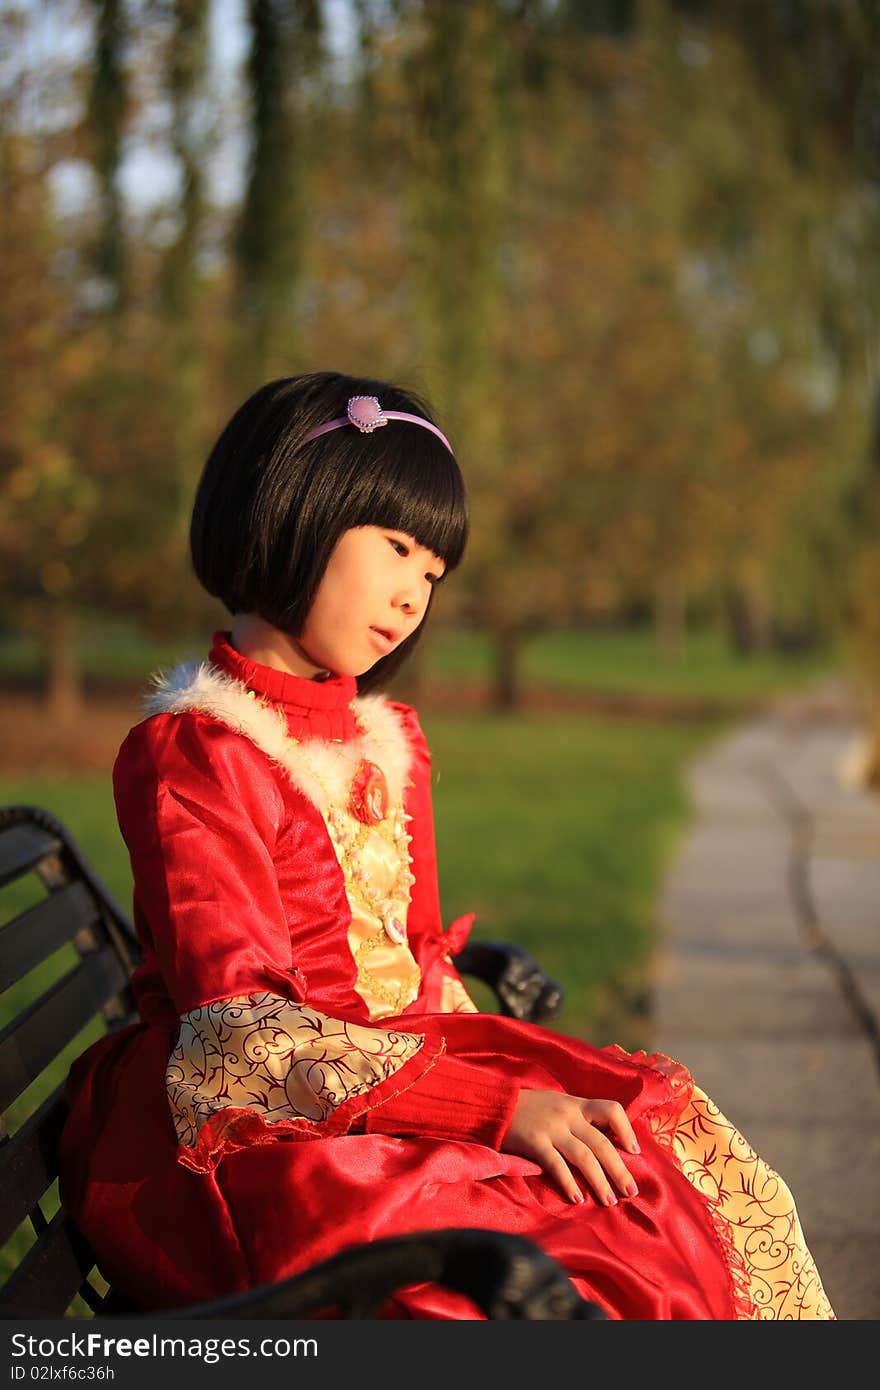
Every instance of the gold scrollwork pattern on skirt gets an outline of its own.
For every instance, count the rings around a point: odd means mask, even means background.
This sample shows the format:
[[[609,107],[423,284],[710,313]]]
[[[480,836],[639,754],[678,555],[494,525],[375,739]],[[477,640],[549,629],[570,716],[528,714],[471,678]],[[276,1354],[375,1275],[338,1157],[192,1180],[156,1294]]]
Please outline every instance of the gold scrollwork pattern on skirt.
[[[804,1238],[791,1192],[776,1172],[767,1165],[699,1087],[693,1086],[691,1097],[671,1133],[663,1135],[683,1173],[708,1202],[711,1214],[730,1258],[740,1317],[758,1320],[823,1320],[835,1317]]]
[[[309,1007],[269,993],[257,993],[222,1000],[193,1010],[182,1017],[178,1042],[172,1052],[165,1074],[169,1101],[179,1144],[193,1148],[204,1123],[219,1110],[231,1107],[253,1110],[268,1123],[297,1117],[319,1122],[331,1115],[342,1102],[360,1095],[399,1070],[424,1044],[421,1036],[335,1020]]]

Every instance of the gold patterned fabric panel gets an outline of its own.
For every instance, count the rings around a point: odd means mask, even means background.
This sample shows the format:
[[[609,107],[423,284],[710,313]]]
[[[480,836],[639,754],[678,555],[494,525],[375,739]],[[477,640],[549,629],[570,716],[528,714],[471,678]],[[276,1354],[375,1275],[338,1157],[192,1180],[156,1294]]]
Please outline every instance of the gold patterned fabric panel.
[[[407,920],[412,876],[408,846],[411,838],[406,828],[409,817],[398,803],[378,823],[365,824],[338,805],[331,805],[326,815],[328,831],[344,877],[351,918],[347,939],[357,970],[356,990],[373,1020],[401,1013],[418,995],[422,976],[407,941]]]
[[[717,1228],[730,1257],[740,1317],[759,1320],[823,1320],[835,1318],[803,1235],[793,1197],[783,1180],[757,1154],[705,1093],[696,1086],[671,1135],[671,1149],[685,1176],[708,1201]]]
[[[179,1038],[165,1071],[169,1102],[179,1144],[193,1148],[204,1123],[219,1110],[232,1107],[253,1110],[269,1123],[301,1117],[317,1123],[331,1115],[342,1102],[364,1093],[399,1070],[423,1046],[424,1037],[335,1020],[311,1008],[266,992],[225,999],[193,1010],[182,1017]]]
[[[450,1013],[465,1012],[478,1012],[477,1006],[471,998],[464,984],[459,976],[446,973],[444,976],[441,989],[440,1012]]]

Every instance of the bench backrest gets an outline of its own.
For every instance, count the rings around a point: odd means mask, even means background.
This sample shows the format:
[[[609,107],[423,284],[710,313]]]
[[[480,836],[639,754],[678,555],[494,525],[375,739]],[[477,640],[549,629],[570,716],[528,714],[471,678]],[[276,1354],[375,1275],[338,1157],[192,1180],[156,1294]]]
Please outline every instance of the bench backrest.
[[[0,1314],[7,1316],[62,1316],[78,1292],[96,1312],[104,1300],[88,1278],[94,1266],[94,1254],[63,1208],[48,1216],[58,1172],[58,1143],[67,1113],[62,1090],[67,1067],[58,1063],[62,1051],[92,1019],[101,1015],[108,1030],[130,1023],[135,1011],[127,981],[140,956],[133,925],[106,890],[65,828],[46,811],[26,806],[0,807],[0,889],[17,897],[37,899],[0,924],[0,1167],[0,1251],[10,1276],[0,1291]],[[72,966],[46,986],[46,963],[66,946]],[[37,1237],[26,1251],[24,1231],[29,1221]]]

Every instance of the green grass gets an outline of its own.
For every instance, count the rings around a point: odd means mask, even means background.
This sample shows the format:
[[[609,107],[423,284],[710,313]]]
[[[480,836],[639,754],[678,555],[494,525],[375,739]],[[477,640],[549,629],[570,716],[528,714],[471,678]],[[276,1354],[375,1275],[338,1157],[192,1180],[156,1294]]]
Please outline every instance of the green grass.
[[[0,778],[0,805],[31,804],[49,811],[65,823],[107,887],[128,908],[131,892],[131,878],[127,853],[116,824],[111,783],[109,774],[105,777],[36,777]]]
[[[474,935],[513,941],[527,948],[566,989],[566,1006],[558,1027],[602,1043],[615,1039],[595,1034],[607,1020],[621,1017],[615,1003],[641,994],[653,939],[655,904],[666,866],[690,811],[683,774],[686,761],[716,730],[648,723],[622,725],[567,716],[550,721],[525,717],[460,719],[433,715],[424,720],[434,757],[435,805],[442,903],[447,920],[469,910],[478,913]]]
[[[746,659],[733,652],[721,634],[707,629],[689,633],[680,660],[665,659],[659,655],[650,628],[571,630],[547,632],[526,640],[522,649],[522,677],[527,686],[564,690],[717,697],[732,699],[763,695],[783,687],[795,687],[815,678],[833,664],[832,652],[792,655],[762,653]],[[494,656],[490,641],[481,633],[438,631],[427,637],[426,674],[472,681],[490,680]]]
[[[150,640],[142,636],[128,623],[97,620],[81,622],[77,637],[77,652],[81,670],[87,677],[94,679],[131,680],[141,684],[150,671],[174,665],[177,661],[206,653],[210,643],[210,633],[191,638],[163,642]],[[38,679],[45,673],[45,652],[35,638],[21,634],[0,632],[0,674],[25,679]]]

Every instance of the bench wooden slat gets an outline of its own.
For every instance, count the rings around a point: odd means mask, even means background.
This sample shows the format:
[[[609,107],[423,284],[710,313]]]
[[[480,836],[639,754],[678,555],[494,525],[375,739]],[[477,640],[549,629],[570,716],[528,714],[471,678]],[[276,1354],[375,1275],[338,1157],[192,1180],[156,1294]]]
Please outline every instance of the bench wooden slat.
[[[59,1139],[68,1112],[61,1083],[11,1138],[0,1145],[0,1247],[4,1244],[42,1197],[57,1176]]]
[[[85,956],[79,966],[59,980],[0,1034],[0,1109],[4,1110],[40,1073],[107,1002],[126,986],[127,976],[113,947],[107,947]]]
[[[98,920],[98,906],[84,884],[75,882],[65,886],[25,911],[0,930],[0,991],[21,978],[74,936],[76,932]]]
[[[94,1266],[94,1255],[87,1241],[64,1211],[60,1209],[28,1252],[21,1264],[0,1291],[0,1316],[8,1318],[26,1318],[30,1316],[52,1316],[61,1317]]]
[[[62,847],[61,840],[48,831],[32,824],[18,824],[0,831],[0,887],[28,872],[48,854],[58,852]]]

